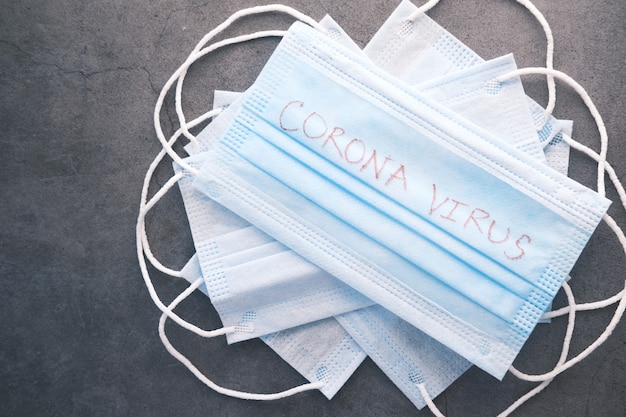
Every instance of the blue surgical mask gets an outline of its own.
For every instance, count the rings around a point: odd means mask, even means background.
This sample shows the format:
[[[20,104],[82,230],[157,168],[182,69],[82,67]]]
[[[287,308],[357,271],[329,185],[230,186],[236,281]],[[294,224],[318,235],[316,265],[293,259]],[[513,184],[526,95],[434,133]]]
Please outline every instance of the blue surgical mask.
[[[396,79],[373,67],[366,59],[333,44],[313,30],[297,24],[290,29],[258,79],[246,95],[234,121],[209,155],[196,184],[202,191],[340,279],[497,377],[502,377],[579,254],[609,203],[594,193],[494,139],[490,134],[414,92]]]
[[[214,304],[226,326],[235,326],[239,331],[227,336],[230,343],[255,337],[357,309],[370,304],[369,300],[356,293],[340,281],[331,279],[328,275],[254,227],[245,225],[235,214],[217,208],[203,195],[189,187],[189,180],[181,180],[180,185],[196,247]],[[535,140],[531,117],[526,105],[525,96],[519,79],[494,85],[495,78],[516,69],[513,58],[509,55],[460,71],[457,77],[444,77],[417,87],[419,91],[453,109],[458,109],[480,125],[493,131],[512,144],[538,158],[544,157],[537,147],[528,146],[539,143]],[[215,92],[214,106],[228,109],[241,95],[228,92]],[[201,136],[199,143],[205,149],[208,145],[204,138],[210,130],[217,132],[226,122],[217,119]],[[243,225],[241,229],[216,236],[216,229],[229,228],[230,224]],[[230,119],[234,108],[220,117]],[[491,115],[498,122],[492,123],[483,114]]]
[[[417,376],[426,383],[429,392],[435,396],[467,369],[469,363],[408,324],[407,333],[394,331],[401,320],[379,308],[357,310],[351,317],[368,317],[370,323],[376,323],[376,329],[358,328],[363,321],[353,320],[349,330],[366,348],[379,366],[403,391],[419,409],[425,404],[414,382]],[[523,142],[534,133],[527,108],[523,108],[524,97],[519,80],[493,88],[493,78],[515,69],[512,57],[507,56],[460,71],[458,77],[444,77],[417,87],[425,94],[461,112],[469,108],[477,111],[465,115],[523,150],[533,150],[533,146],[524,146]],[[190,222],[195,237],[201,235],[200,241],[212,241],[229,254],[217,263],[213,262],[212,270],[219,269],[225,275],[237,272],[231,282],[250,282],[246,277],[271,276],[276,280],[276,272],[267,270],[274,254],[265,252],[277,242],[269,243],[266,236],[252,252],[266,255],[267,259],[246,259],[253,254],[243,249],[258,239],[259,232],[232,213],[217,206],[185,185],[182,189],[186,205],[191,205]],[[272,334],[271,340],[284,343],[270,346],[295,368],[314,382],[313,367],[303,366],[298,358],[280,350],[279,346],[293,346],[300,350],[310,349],[313,344],[329,351],[334,351],[336,339],[319,337],[321,325],[331,319]],[[221,315],[223,322],[232,325],[237,323],[240,332],[228,336],[230,342],[256,336],[274,328],[290,327],[299,323],[292,320],[297,314],[287,314],[267,327],[255,312],[255,303],[249,305],[236,297],[225,303],[219,301],[215,304],[219,311],[229,304],[244,306]],[[353,356],[339,357],[322,392],[330,396],[344,383],[349,374],[336,370],[349,369],[354,360]],[[354,46],[345,33],[328,17],[322,21],[342,44]],[[214,99],[214,106],[226,108],[240,96],[236,93],[218,92]],[[503,113],[496,118],[501,122],[501,130],[493,129],[489,120],[484,121],[479,115],[486,113],[496,116],[497,112]],[[297,282],[305,278],[302,265],[293,268],[294,279],[283,276],[285,282]],[[306,306],[300,305],[294,312],[300,312],[301,322],[318,317],[307,313]],[[372,338],[382,331],[387,335],[384,343],[372,343]],[[290,262],[300,263],[310,267],[310,263],[291,252],[293,258]],[[409,345],[405,343],[407,336],[422,343]],[[314,356],[308,359],[319,364],[325,361]],[[430,353],[423,356],[424,346],[431,347]],[[352,308],[350,302],[344,301],[344,310]],[[309,326],[319,330],[305,330]],[[235,247],[244,253],[235,253]],[[256,327],[256,333],[247,331]],[[326,365],[320,365],[319,369],[326,369]],[[218,119],[215,125],[224,123]],[[356,352],[353,346],[348,352]],[[256,294],[252,287],[249,293]],[[219,236],[215,234],[230,231]],[[326,342],[320,345],[320,339]]]
[[[359,309],[342,317],[351,317],[340,321],[368,354],[419,409],[425,405],[415,382],[416,378],[424,382],[432,396],[436,396],[465,371],[470,363],[407,323],[379,307]],[[430,85],[418,86],[421,91],[433,98],[462,110],[468,107],[477,108],[498,118],[503,131],[509,133],[502,138],[524,150],[523,142],[535,134],[528,109],[524,107],[525,97],[519,81],[501,86],[495,94],[491,89],[493,78],[516,69],[511,55],[460,71],[458,79],[445,77]],[[236,231],[213,238],[223,248],[220,252],[232,253],[235,257],[216,263],[224,271],[224,261],[238,272],[228,279],[237,286],[237,282],[252,283],[251,277],[272,276],[276,281],[280,274],[270,269],[277,263],[268,249],[277,243],[251,226],[244,226]],[[221,218],[225,213],[205,213],[203,222],[199,225],[198,212],[202,211],[202,196],[194,196],[200,199],[196,208],[190,210],[190,224],[194,237],[198,235],[197,229],[205,224],[214,228],[220,223],[229,224]],[[307,277],[299,271],[312,265],[293,253],[280,251],[283,256],[294,256],[288,263],[291,270],[296,272],[285,281],[299,282]],[[231,107],[241,97],[240,93],[217,91],[214,97],[214,106],[225,109]],[[248,303],[233,298],[232,302],[242,305],[237,317],[247,310]],[[308,314],[305,306],[300,306],[284,316],[299,315],[301,310]],[[184,187],[185,204],[189,206],[189,188]],[[257,259],[250,259],[251,252],[266,255]],[[248,290],[260,297],[257,286],[253,285]],[[483,117],[478,116],[477,120],[484,123],[486,128],[490,127]],[[286,358],[292,366],[295,359]],[[203,139],[200,144],[208,148]],[[232,213],[230,217],[238,217]]]

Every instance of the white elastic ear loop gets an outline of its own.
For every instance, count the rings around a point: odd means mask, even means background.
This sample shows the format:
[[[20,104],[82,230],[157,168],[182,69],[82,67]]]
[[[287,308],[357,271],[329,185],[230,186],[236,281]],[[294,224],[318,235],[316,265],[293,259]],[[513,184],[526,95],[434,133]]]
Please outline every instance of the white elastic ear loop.
[[[573,333],[575,326],[576,310],[574,307],[576,303],[572,290],[568,283],[565,280],[562,285],[567,297],[569,306],[569,313],[568,322],[560,356],[555,367],[562,366],[565,362],[569,353]],[[548,379],[543,382],[518,399],[505,410],[496,417],[504,417],[508,416],[518,408],[532,398],[544,390],[554,379]]]
[[[262,32],[229,39],[213,44],[212,48],[202,53],[201,50],[206,43],[230,26],[234,22],[243,17],[255,14],[270,12],[279,12],[288,14],[305,23],[325,33],[325,29],[313,19],[294,9],[283,5],[267,5],[243,9],[237,12],[232,15],[221,24],[204,36],[194,49],[187,59],[170,78],[163,87],[157,101],[154,114],[154,123],[157,136],[171,158],[183,168],[194,174],[198,172],[183,161],[167,143],[160,122],[160,111],[164,101],[165,97],[173,84],[179,77],[196,60],[208,52],[226,45],[267,36],[271,32],[276,36],[277,31]],[[193,136],[188,131],[184,133],[191,139]]]
[[[604,300],[576,305],[576,311],[586,311],[604,308],[619,302],[624,295],[624,289],[617,294]],[[626,210],[626,192],[615,171],[611,165],[606,161],[606,170],[619,196],[623,208]],[[571,138],[568,135],[562,134],[563,139],[570,147],[583,153],[597,162],[600,160],[600,156],[594,151],[588,147]],[[565,307],[546,313],[541,317],[549,319],[557,317],[568,313],[570,308],[571,307]]]
[[[414,12],[410,15],[408,16],[407,20],[411,22],[412,22],[416,19],[421,15],[424,14],[438,4],[440,0],[429,0],[429,1],[425,3],[421,6]]]
[[[166,154],[165,150],[162,149],[152,162],[146,174],[142,191],[140,205],[140,213],[144,211],[144,216],[169,189],[182,176],[177,176],[176,179],[173,178],[164,185],[159,192],[152,197],[150,202],[147,201],[147,196],[150,183],[156,169]],[[145,222],[143,222],[143,226],[141,231],[143,250],[150,263],[157,269],[166,274],[176,277],[182,277],[180,271],[174,270],[163,265],[153,254],[150,248],[145,228]],[[189,128],[194,127],[219,114],[222,109],[216,109],[210,111],[188,123]],[[168,142],[172,145],[180,136],[183,129],[178,129]]]
[[[527,401],[541,392],[554,380],[550,379],[545,381],[521,397],[512,404],[504,411],[497,416],[499,417],[507,417]],[[571,307],[566,332],[559,359],[557,363],[557,367],[565,363],[568,354],[572,336],[575,325],[575,309]],[[424,383],[417,384],[417,386],[430,411],[437,417],[446,417],[434,403],[428,392]],[[563,282],[563,288],[567,296],[569,305],[572,306],[576,304],[574,296],[567,282]]]
[[[554,49],[554,40],[551,28],[549,24],[543,15],[530,0],[515,0],[520,4],[530,11],[531,13],[541,25],[545,33],[547,45],[546,50],[546,68],[551,70],[555,68],[553,67]],[[556,102],[556,86],[554,77],[551,73],[547,75],[548,95],[548,103],[547,103],[543,118],[539,126],[537,126],[537,130],[541,130],[552,114],[554,110]]]
[[[614,169],[606,160],[606,156],[603,158],[593,150],[568,136],[569,135],[562,134],[562,138],[569,146],[578,151],[583,153],[598,163],[598,164],[603,160],[605,172],[609,175],[609,178],[612,182],[617,192],[623,207],[626,211],[626,192]]]
[[[517,377],[524,380],[534,382],[544,381],[548,379],[551,379],[585,359],[607,340],[619,323],[626,309],[626,283],[624,283],[625,289],[619,303],[613,316],[606,328],[596,340],[580,353],[576,356],[549,372],[541,375],[529,375],[521,372],[512,367],[510,369],[511,373]],[[625,254],[626,254],[626,237],[623,232],[615,222],[608,214],[603,217],[605,221],[613,231],[620,241]]]
[[[169,315],[173,314],[173,309],[203,283],[203,278],[199,278],[177,297],[167,308],[161,316],[159,323],[159,335],[163,344],[169,353],[184,365],[202,382],[210,388],[219,393],[232,397],[249,400],[263,400],[263,401],[280,399],[291,396],[298,393],[311,390],[320,389],[324,386],[324,382],[320,381],[311,383],[307,383],[278,393],[266,394],[250,393],[229,389],[218,385],[208,378],[187,358],[172,346],[165,332],[165,323]]]
[[[598,193],[603,196],[606,194],[604,176],[606,169],[606,161],[608,149],[608,134],[604,123],[601,116],[592,100],[584,88],[572,78],[563,72],[547,68],[531,68],[533,67],[516,70],[508,73],[497,78],[501,82],[513,77],[531,74],[539,74],[550,75],[563,81],[576,91],[583,100],[585,104],[588,108],[596,123],[600,136],[600,150],[598,164],[598,177],[597,179]]]
[[[418,388],[429,409],[435,416],[436,417],[445,417],[445,416],[438,408],[434,403],[424,384],[420,383],[419,385],[418,383]]]
[[[174,277],[181,278],[182,276],[180,271],[174,270],[165,266],[155,257],[150,248],[145,227],[145,220],[142,225],[142,230],[141,241],[143,250],[146,256],[152,265],[159,270],[164,273]],[[144,210],[146,214],[184,175],[182,172],[170,178],[153,197],[150,201],[145,204]]]
[[[177,83],[175,91],[175,107],[181,129],[184,136],[190,140],[196,151],[198,150],[197,138],[190,132],[189,132],[182,106],[182,92],[184,79],[190,66],[196,61],[211,52],[225,46],[249,41],[262,38],[273,37],[281,37],[285,35],[285,31],[271,30],[273,31],[262,31],[251,34],[243,35],[217,42],[205,48],[193,53],[187,61],[185,66],[180,68],[180,72],[177,77]],[[160,106],[157,111],[156,107],[154,112],[158,111],[160,114]],[[170,84],[168,91],[171,86]]]
[[[576,311],[588,311],[601,309],[612,305],[620,301],[624,295],[624,290],[611,297],[606,299],[588,303],[578,304],[575,307]],[[562,308],[548,312],[544,313],[542,316],[543,319],[551,319],[562,316],[570,312],[571,306],[567,306]]]

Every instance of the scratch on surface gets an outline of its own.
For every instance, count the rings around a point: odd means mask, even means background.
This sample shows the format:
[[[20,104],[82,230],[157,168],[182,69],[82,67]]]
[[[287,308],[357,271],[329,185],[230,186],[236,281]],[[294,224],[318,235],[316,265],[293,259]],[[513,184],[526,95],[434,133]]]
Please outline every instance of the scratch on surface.
[[[27,58],[34,66],[45,66],[53,68],[63,74],[70,75],[75,74],[87,79],[96,75],[121,71],[142,71],[147,74],[149,83],[153,91],[157,92],[157,91],[153,84],[150,72],[144,66],[120,66],[109,68],[98,69],[93,71],[88,71],[80,69],[72,69],[66,68],[58,64],[54,63],[36,60],[32,55],[25,51],[17,45],[8,41],[0,39],[0,44],[8,45]]]

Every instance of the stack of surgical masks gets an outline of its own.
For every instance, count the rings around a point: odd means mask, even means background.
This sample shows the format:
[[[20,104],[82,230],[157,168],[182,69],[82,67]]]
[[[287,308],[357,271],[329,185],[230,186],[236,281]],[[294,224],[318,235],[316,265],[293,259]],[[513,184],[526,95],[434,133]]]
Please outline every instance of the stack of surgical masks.
[[[167,349],[210,387],[224,394],[247,399],[275,399],[316,388],[331,399],[368,355],[419,409],[427,405],[438,413],[431,401],[473,365],[501,380],[533,330],[544,316],[573,266],[610,205],[606,197],[566,177],[573,123],[555,118],[525,95],[513,55],[485,61],[407,0],[403,1],[362,51],[329,16],[318,23],[282,5],[242,10],[204,38],[164,87],[155,112],[156,133],[165,147],[148,171],[137,228],[139,261],[151,295],[163,313],[159,333]],[[311,383],[277,394],[243,393],[218,386],[192,365],[167,339],[164,326],[167,318],[205,337],[225,335],[229,344],[259,337]],[[186,70],[194,61],[220,47],[268,35],[283,37],[255,82],[244,92],[215,91],[213,109],[193,121],[186,120],[180,101]],[[145,230],[145,214],[175,184],[182,194],[196,252],[181,272],[164,267],[150,251]],[[206,44],[239,17],[267,11],[287,12],[298,19],[286,32],[268,31]],[[217,331],[204,331],[180,318],[173,309],[196,288],[208,296],[225,326]],[[188,280],[192,285],[167,306],[158,298],[147,272],[146,259],[160,270]],[[175,85],[180,129],[167,139],[158,118],[166,92]],[[173,160],[174,177],[150,200],[147,191],[153,171],[167,153]],[[536,377],[545,384],[576,361],[566,362],[566,352],[554,373]],[[176,155],[171,146],[182,136],[187,137],[186,156]],[[208,120],[212,121],[195,137],[188,130]],[[602,152],[597,156],[603,177],[607,166]],[[545,69],[550,78],[560,75],[550,67]]]

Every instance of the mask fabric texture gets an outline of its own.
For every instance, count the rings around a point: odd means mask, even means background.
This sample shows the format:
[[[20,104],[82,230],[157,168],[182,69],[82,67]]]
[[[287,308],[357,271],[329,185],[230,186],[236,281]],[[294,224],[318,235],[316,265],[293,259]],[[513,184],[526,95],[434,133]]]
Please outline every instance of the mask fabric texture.
[[[420,84],[440,76],[453,73],[485,61],[481,57],[425,14],[422,14],[413,21],[409,21],[408,17],[416,11],[417,7],[410,0],[403,0],[364,48],[364,52],[376,65],[410,84]],[[551,117],[544,122],[544,109],[529,97],[528,102],[535,125],[540,126],[536,133],[542,148],[553,148],[548,151],[553,158],[561,161],[569,159],[569,146],[561,140],[553,142],[554,138],[561,133],[571,136],[572,121],[562,121]],[[414,55],[415,59],[407,60],[406,57]],[[562,163],[558,166],[563,167]]]
[[[377,305],[337,316],[339,322],[385,373],[416,407],[420,409],[426,405],[417,385],[423,382],[434,397],[441,393],[472,365],[471,363],[395,315]]]
[[[301,24],[293,25],[251,89],[246,93],[235,119],[207,159],[195,183],[204,193],[237,213],[316,264],[501,379],[580,252],[609,204],[596,194],[502,143],[471,123],[412,91],[403,83],[372,66],[362,55],[354,54]],[[341,109],[351,109],[348,116]]]
[[[366,355],[360,347],[335,319],[331,318],[260,337],[264,342],[284,360],[310,382],[323,381],[324,385],[320,390],[327,398],[331,399],[345,383],[364,359]],[[181,271],[184,278],[192,283],[203,275],[196,254],[187,263]],[[198,289],[208,297],[207,287],[203,285]]]

